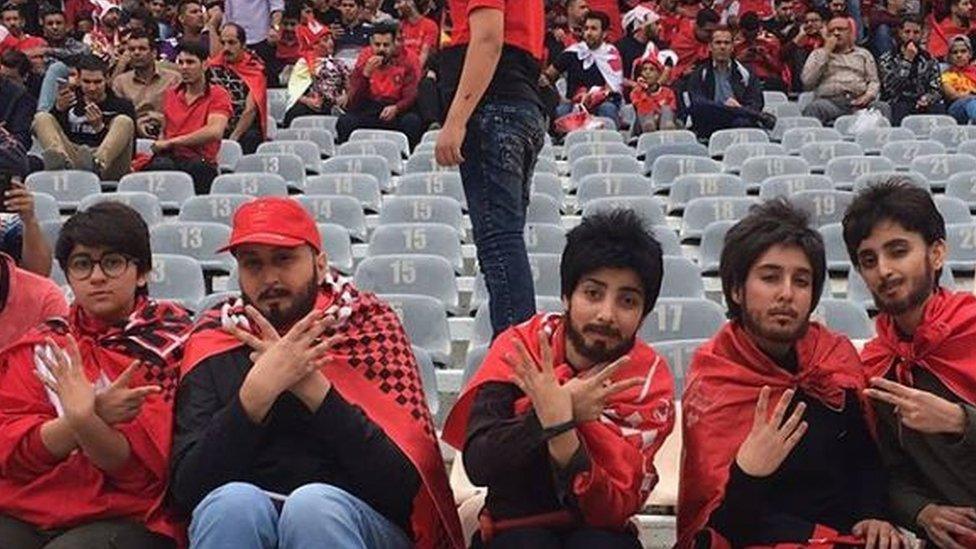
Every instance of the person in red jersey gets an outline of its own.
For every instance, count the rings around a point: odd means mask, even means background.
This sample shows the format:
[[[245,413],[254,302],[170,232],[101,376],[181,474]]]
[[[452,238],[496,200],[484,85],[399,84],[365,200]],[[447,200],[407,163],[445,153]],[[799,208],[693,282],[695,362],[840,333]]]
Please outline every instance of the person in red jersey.
[[[939,22],[931,14],[928,20],[928,26],[930,30],[926,46],[926,50],[934,57],[945,60],[949,52],[949,43],[952,38],[958,35],[969,36],[974,30],[972,19],[973,0],[950,0],[949,5],[950,10],[949,15]]]

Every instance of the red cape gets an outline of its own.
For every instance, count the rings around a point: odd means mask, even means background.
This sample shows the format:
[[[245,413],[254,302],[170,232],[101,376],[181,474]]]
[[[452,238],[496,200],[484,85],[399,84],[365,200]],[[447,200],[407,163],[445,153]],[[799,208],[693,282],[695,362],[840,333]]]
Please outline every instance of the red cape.
[[[666,360],[639,339],[628,355],[632,358],[613,375],[614,381],[637,377],[645,380],[643,385],[618,394],[612,398],[601,420],[579,424],[576,429],[591,459],[591,469],[574,479],[573,489],[586,525],[605,528],[622,528],[632,516],[642,508],[658,479],[653,463],[654,455],[674,426],[674,383]],[[538,333],[543,330],[550,334],[556,373],[561,383],[573,377],[575,371],[565,362],[564,321],[561,314],[539,314],[527,321],[506,331],[495,340],[478,371],[461,395],[448,417],[443,430],[443,439],[456,448],[463,449],[471,407],[481,385],[490,382],[511,383],[513,372],[502,357],[515,352],[514,342],[519,339],[537,360],[540,355]],[[532,404],[526,396],[515,403],[516,413],[527,413]]]
[[[419,548],[464,547],[460,524],[438,444],[434,424],[424,397],[420,374],[407,337],[394,311],[372,294],[360,292],[344,280],[332,284],[326,283],[314,307],[341,320],[339,331],[345,339],[329,353],[333,358],[323,369],[323,373],[346,400],[362,409],[400,448],[417,469],[423,483],[414,500],[411,524],[415,546]],[[244,345],[221,328],[222,317],[244,314],[237,304],[225,303],[214,307],[204,314],[188,341],[183,367],[183,375],[208,358]],[[400,381],[392,387],[385,382],[392,377]],[[336,333],[326,330],[327,337]]]
[[[267,80],[265,75],[263,62],[255,55],[248,51],[243,52],[237,63],[230,63],[222,50],[212,56],[208,62],[208,66],[218,66],[230,69],[244,81],[248,88],[257,107],[260,126],[263,138],[267,138]]]
[[[709,58],[709,43],[698,41],[694,31],[695,27],[694,20],[684,20],[681,27],[673,37],[670,48],[678,55],[678,61],[670,74],[671,82],[675,82],[699,62]]]
[[[876,318],[877,337],[867,343],[861,355],[868,377],[885,377],[894,366],[898,382],[913,387],[912,370],[918,368],[927,370],[940,380],[947,388],[971,405],[976,405],[976,355],[973,351],[976,340],[976,296],[967,292],[951,292],[940,288],[930,297],[925,306],[923,318],[911,341],[901,341],[892,316],[882,313]]]
[[[185,543],[183,528],[164,507],[173,424],[173,408],[183,343],[191,325],[190,315],[177,305],[140,299],[125,326],[107,327],[88,317],[76,306],[72,307],[70,321],[55,319],[30,332],[0,355],[0,512],[28,522],[43,529],[65,528],[102,519],[125,518],[144,524],[153,531]],[[59,346],[65,347],[68,332],[77,339],[87,376],[93,381],[105,376],[109,382],[115,379],[136,359],[142,360],[143,368],[134,377],[133,386],[156,384],[163,388],[162,394],[147,398],[136,420],[114,426],[128,439],[133,458],[121,470],[107,473],[95,467],[80,450],[58,463],[40,442],[39,432],[42,424],[59,416],[46,388],[36,377],[35,348],[46,348],[45,341],[49,336]]]
[[[781,368],[754,344],[737,322],[728,322],[717,335],[697,349],[689,367],[683,401],[684,454],[681,469],[678,511],[678,548],[693,548],[695,538],[706,526],[710,516],[723,500],[730,465],[752,426],[755,408],[761,387],[771,387],[770,403],[776,403],[788,388],[798,388],[836,410],[844,405],[844,390],[855,390],[859,396],[864,386],[859,357],[850,341],[816,323],[810,323],[807,333],[795,344],[799,367],[796,376]]]
[[[934,15],[931,15],[926,19],[927,27],[931,28],[926,49],[933,57],[940,58],[946,58],[949,50],[949,41],[957,35],[963,35],[967,36],[973,30],[971,26],[969,29],[958,27],[953,23],[951,17],[947,17],[940,22],[936,21]]]

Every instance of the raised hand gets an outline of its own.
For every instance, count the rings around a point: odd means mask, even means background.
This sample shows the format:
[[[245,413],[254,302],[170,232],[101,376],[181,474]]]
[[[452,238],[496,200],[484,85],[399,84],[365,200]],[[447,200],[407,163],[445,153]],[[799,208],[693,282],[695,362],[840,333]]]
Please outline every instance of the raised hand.
[[[148,385],[130,388],[132,377],[141,364],[138,360],[132,362],[105,390],[95,396],[95,412],[106,424],[111,425],[132,421],[139,413],[146,398],[163,390],[159,385]]]
[[[966,424],[966,414],[963,408],[934,394],[913,388],[879,377],[870,379],[872,387],[865,390],[865,394],[873,399],[892,404],[895,408],[895,412],[903,425],[921,433],[963,434]]]
[[[925,529],[928,538],[941,549],[966,549],[972,547],[976,539],[976,510],[970,507],[956,507],[928,504],[917,516],[917,523]]]
[[[554,372],[552,352],[546,333],[541,330],[538,335],[540,347],[540,361],[536,361],[521,342],[516,340],[515,345],[518,356],[506,355],[502,358],[514,371],[513,382],[531,399],[536,414],[543,428],[573,420],[573,406],[571,394],[564,386],[560,386]]]
[[[740,446],[736,458],[737,465],[747,474],[754,477],[766,477],[775,472],[802,438],[808,427],[806,422],[800,422],[806,407],[804,403],[798,404],[789,418],[784,422],[785,413],[794,394],[792,389],[785,391],[770,417],[768,413],[768,407],[771,390],[767,385],[761,389],[755,412],[753,426],[747,437]]]
[[[853,534],[863,539],[865,543],[865,549],[899,549],[903,547],[908,547],[897,528],[887,521],[872,519],[867,519],[859,522],[853,526],[852,531]]]
[[[628,356],[624,355],[592,375],[586,377],[570,379],[565,385],[571,394],[573,411],[573,419],[578,422],[597,420],[602,414],[610,397],[625,390],[641,385],[644,381],[640,378],[631,378],[614,382],[610,379],[616,371],[630,360]]]
[[[55,344],[49,337],[46,341],[47,345],[52,351],[53,357],[46,353],[38,353],[42,361],[50,372],[50,376],[38,374],[42,382],[58,396],[66,419],[70,424],[88,419],[95,414],[95,393],[93,385],[86,375],[76,340],[70,334],[66,337],[68,342],[67,349],[63,349]]]

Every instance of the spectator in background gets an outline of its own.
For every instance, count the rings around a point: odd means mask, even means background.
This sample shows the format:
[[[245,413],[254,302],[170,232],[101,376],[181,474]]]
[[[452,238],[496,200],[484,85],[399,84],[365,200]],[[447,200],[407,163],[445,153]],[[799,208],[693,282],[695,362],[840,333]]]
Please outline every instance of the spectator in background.
[[[179,0],[177,20],[180,33],[176,36],[162,42],[160,46],[161,57],[167,61],[175,63],[179,44],[184,43],[195,43],[202,46],[209,53],[211,49],[211,29],[219,29],[219,12],[210,16],[205,12],[202,0]]]
[[[332,113],[332,109],[345,103],[347,87],[349,83],[349,71],[345,64],[333,57],[333,41],[329,32],[320,35],[311,48],[305,52],[292,69],[288,85],[288,108],[285,115],[284,123],[287,128],[295,117],[306,115],[327,115]]]
[[[280,35],[281,19],[285,5],[285,0],[224,0],[222,24],[234,24],[242,30],[240,47],[252,50],[263,62],[263,68],[266,80],[265,86],[276,86],[281,68],[275,57],[275,47]],[[211,20],[214,21],[220,12],[220,8],[212,8]],[[211,54],[215,54],[212,47]],[[223,42],[223,33],[220,40]]]
[[[14,259],[0,251],[0,350],[10,346],[31,329],[48,319],[56,317],[65,317],[68,313],[68,306],[64,296],[55,283],[50,278],[17,266]]]
[[[373,25],[385,22],[395,22],[396,20],[391,14],[383,10],[381,4],[381,0],[363,0],[363,6],[360,17],[362,21],[370,25]]]
[[[166,40],[173,37],[175,33],[171,24],[172,20],[167,13],[167,0],[149,0],[146,4],[152,17],[156,21],[157,27],[157,35],[160,40]]]
[[[66,64],[72,57],[82,54],[90,53],[90,49],[84,44],[69,35],[65,14],[61,10],[48,6],[41,14],[43,36],[47,43],[48,48],[45,53],[49,62],[60,61]]]
[[[85,37],[95,28],[95,19],[92,11],[83,11],[77,15],[74,26],[72,29],[72,36],[79,41],[84,41]]]
[[[562,74],[566,74],[567,88],[567,100],[556,107],[555,116],[560,117],[569,114],[577,104],[581,104],[594,115],[607,118],[618,124],[623,90],[623,62],[619,52],[613,44],[606,42],[609,23],[607,15],[601,12],[592,11],[587,14],[584,26],[583,40],[566,48],[544,72],[544,83],[555,83]]]
[[[949,104],[948,113],[956,119],[959,124],[966,125],[976,121],[976,67],[972,62],[972,46],[968,37],[960,35],[951,39],[949,53],[949,67],[942,73],[941,80],[943,94]]]
[[[797,13],[797,3],[793,0],[774,0],[774,12],[773,16],[762,21],[763,28],[768,32],[773,34],[784,45],[794,39],[801,31],[802,21],[798,20]]]
[[[10,49],[26,52],[33,49],[44,47],[46,43],[43,38],[28,34],[24,31],[25,21],[20,9],[17,5],[8,2],[0,8],[0,18],[2,18],[2,22],[8,33],[4,39],[0,42],[0,53]]]
[[[362,7],[362,0],[339,0],[338,7],[340,19],[330,26],[335,42],[335,48],[337,52],[350,51],[358,54],[361,49],[369,45],[373,25],[366,23],[360,19],[360,11]]]
[[[897,45],[897,38],[896,33],[905,17],[905,0],[885,0],[883,9],[876,9],[872,14],[870,20],[871,51],[878,59],[886,53],[894,51]]]
[[[751,68],[760,82],[763,90],[788,91],[789,71],[782,58],[782,47],[778,39],[772,34],[765,31],[762,27],[758,16],[752,12],[746,12],[740,20],[741,33],[734,46],[735,58],[746,66]]]
[[[561,25],[555,25],[548,29],[547,44],[551,60],[561,53],[563,49],[582,40],[585,18],[590,9],[588,0],[565,0],[565,22]],[[553,40],[548,39],[550,36]]]
[[[675,117],[678,109],[676,96],[672,89],[661,83],[664,66],[654,57],[639,60],[635,72],[638,76],[630,97],[636,111],[639,128],[641,132],[650,132],[675,128]]]
[[[0,425],[0,539],[17,547],[137,547],[149,549],[173,549],[181,537],[181,524],[165,504],[174,402],[184,339],[192,324],[191,315],[179,305],[149,299],[147,286],[152,265],[149,231],[139,214],[125,205],[112,202],[95,205],[72,216],[64,225],[56,246],[56,256],[75,298],[66,318],[48,319],[0,354]]]
[[[90,52],[105,62],[111,74],[120,55],[124,49],[124,42],[121,31],[123,13],[121,7],[106,0],[99,0],[92,15],[94,19],[95,25],[93,29],[84,35],[83,43],[90,48]]]
[[[245,30],[240,26],[233,23],[226,23],[220,32],[221,50],[212,56],[208,64],[210,82],[226,89],[231,95],[234,110],[226,131],[224,137],[240,143],[245,154],[251,154],[255,152],[259,144],[265,140],[267,128],[267,90],[264,67],[260,59],[245,48],[247,41]]]
[[[420,13],[417,6],[417,0],[397,0],[396,4],[400,17],[400,32],[402,47],[418,58],[419,66],[424,67],[429,56],[437,50],[439,41],[440,31],[438,24]]]
[[[301,5],[296,2],[286,2],[285,9],[281,18],[281,28],[275,49],[275,57],[279,67],[291,68],[301,57],[304,49],[298,30],[301,25],[302,14]]]
[[[91,0],[64,0],[62,2],[68,28],[78,31],[81,26],[80,30],[87,32],[91,30],[90,26],[87,30],[83,29],[85,20],[91,23],[91,13],[94,11],[95,7]]]
[[[751,127],[760,127],[771,129],[775,123],[775,116],[762,112],[764,105],[761,83],[752,70],[734,58],[733,53],[732,32],[726,28],[720,28],[711,33],[710,59],[696,65],[688,75],[687,90],[690,97],[689,111],[692,117],[693,129],[700,138],[706,138],[714,132],[721,129]]]
[[[972,20],[973,0],[948,0],[950,11],[948,16],[941,21],[936,22],[932,14],[929,19],[929,35],[926,49],[935,58],[948,61],[949,41],[954,37],[960,35],[969,37],[974,31]]]
[[[616,46],[621,55],[624,78],[631,85],[640,74],[635,70],[639,59],[652,57],[657,58],[658,47],[655,41],[657,34],[660,17],[657,13],[646,7],[638,5],[624,16],[624,28],[626,35],[617,42]]]
[[[890,108],[879,100],[881,86],[874,58],[869,51],[854,44],[855,25],[852,19],[845,17],[834,17],[829,22],[824,46],[813,51],[804,66],[801,78],[805,89],[815,91],[815,99],[803,109],[803,115],[817,118],[825,125],[829,125],[840,116],[850,114],[865,108],[875,108],[890,119]]]
[[[396,24],[381,24],[374,27],[369,47],[360,54],[350,78],[346,111],[337,122],[338,142],[345,142],[354,130],[360,128],[394,129],[406,134],[412,146],[419,143],[424,128],[420,116],[413,109],[416,100],[420,69],[414,56],[398,45]]]
[[[197,42],[188,42],[180,45],[177,62],[181,78],[180,84],[165,91],[162,103],[162,111],[165,117],[162,136],[152,144],[153,158],[144,170],[181,170],[190,174],[194,181],[195,192],[199,195],[208,194],[213,180],[218,174],[218,157],[222,138],[233,112],[231,97],[227,90],[209,81],[206,68],[207,50]]]
[[[796,91],[803,91],[802,74],[803,68],[810,53],[824,45],[824,25],[825,17],[822,10],[810,9],[803,16],[801,31],[788,42],[783,44],[783,54],[791,74],[791,90]]]
[[[24,89],[32,100],[29,106],[36,108],[36,103],[35,96],[28,87],[28,79],[30,79],[33,73],[30,61],[24,53],[18,50],[13,49],[9,49],[0,54],[0,75],[3,79]],[[29,130],[29,122],[28,124],[27,147],[30,148]],[[9,126],[4,127],[9,131],[18,133]],[[30,118],[29,113],[24,113],[23,116]],[[17,107],[25,107],[29,105],[22,104]]]
[[[708,59],[710,55],[710,45],[712,32],[719,26],[720,16],[710,8],[706,8],[699,11],[694,20],[694,24],[683,24],[673,38],[670,47],[679,58],[671,74],[671,81],[676,82],[680,79],[693,67],[697,64]]]
[[[623,37],[622,20],[622,15],[620,9],[620,4],[618,0],[587,0],[589,8],[588,12],[598,12],[606,14],[610,24],[605,30],[607,34],[605,40],[611,43],[615,43]]]
[[[0,199],[4,213],[0,213],[0,252],[7,254],[23,269],[45,277],[50,274],[51,268],[52,249],[45,236],[37,218],[33,193],[27,189],[20,176],[11,174],[2,177],[12,177],[11,186]],[[4,346],[0,341],[0,349]]]
[[[0,55],[0,111],[3,127],[20,141],[27,151],[32,147],[31,132],[31,127],[33,115],[36,110],[36,100],[23,85],[25,64],[23,53],[13,50]]]
[[[34,116],[33,130],[44,152],[44,166],[48,170],[79,169],[96,173],[101,179],[115,181],[130,171],[135,139],[135,111],[131,102],[117,97],[108,87],[108,69],[102,60],[92,55],[80,57],[75,67],[78,71],[77,82],[69,81],[60,87],[54,107],[51,112],[39,112]]]
[[[144,29],[132,30],[127,39],[130,70],[115,77],[112,83],[112,89],[116,96],[128,100],[134,104],[136,115],[136,134],[138,138],[158,139],[166,117],[161,109],[164,92],[180,82],[180,75],[175,71],[157,66],[157,44]]]
[[[922,46],[922,27],[921,20],[913,16],[906,16],[897,23],[898,40],[896,49],[887,52],[882,55],[879,62],[879,68],[882,87],[882,99],[891,107],[892,125],[900,126],[903,118],[910,114],[941,114],[947,111],[942,99],[940,65]]]

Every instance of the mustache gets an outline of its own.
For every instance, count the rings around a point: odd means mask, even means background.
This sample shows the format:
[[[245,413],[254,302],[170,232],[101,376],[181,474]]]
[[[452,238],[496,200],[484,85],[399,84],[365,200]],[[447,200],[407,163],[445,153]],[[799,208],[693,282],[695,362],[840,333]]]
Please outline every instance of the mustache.
[[[788,316],[795,319],[798,315],[796,311],[792,309],[788,308],[776,308],[770,310],[769,313],[771,315],[783,315]]]
[[[899,279],[890,279],[882,281],[878,291],[882,292],[886,291],[894,287],[899,285],[902,281]]]
[[[283,288],[277,287],[272,287],[260,293],[257,300],[270,299],[274,298],[283,297],[290,295],[289,291]]]
[[[620,332],[616,329],[610,326],[597,324],[590,324],[583,328],[583,333],[592,333],[609,337],[620,337]]]

